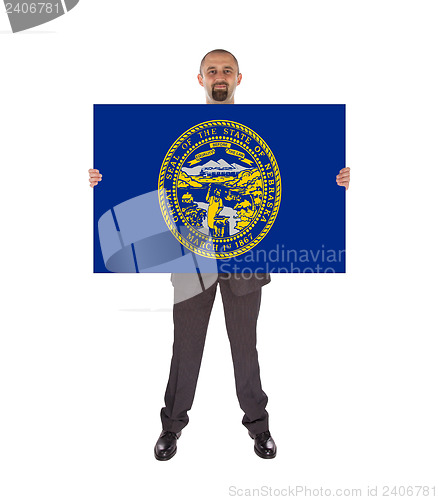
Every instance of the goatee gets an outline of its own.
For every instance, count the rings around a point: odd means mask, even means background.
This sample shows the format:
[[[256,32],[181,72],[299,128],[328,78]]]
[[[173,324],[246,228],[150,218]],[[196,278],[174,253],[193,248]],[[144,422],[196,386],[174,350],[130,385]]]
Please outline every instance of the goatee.
[[[228,89],[220,89],[216,90],[214,87],[212,90],[212,96],[213,100],[218,101],[224,101],[227,99],[228,95]]]

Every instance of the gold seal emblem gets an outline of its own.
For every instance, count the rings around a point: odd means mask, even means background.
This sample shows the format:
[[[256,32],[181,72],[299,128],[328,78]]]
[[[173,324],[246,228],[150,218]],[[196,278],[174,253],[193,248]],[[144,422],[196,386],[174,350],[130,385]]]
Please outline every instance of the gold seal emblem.
[[[186,131],[177,139],[166,154],[160,170],[158,186],[160,208],[168,227],[181,244],[193,252],[204,257],[219,259],[232,258],[244,253],[257,245],[269,231],[275,221],[281,201],[281,179],[276,159],[265,141],[254,131],[242,124],[231,121],[207,121],[199,124]]]

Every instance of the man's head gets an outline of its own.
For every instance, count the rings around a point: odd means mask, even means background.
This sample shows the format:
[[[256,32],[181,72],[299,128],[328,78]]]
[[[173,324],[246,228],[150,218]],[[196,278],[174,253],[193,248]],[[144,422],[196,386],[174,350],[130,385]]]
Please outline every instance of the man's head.
[[[241,82],[242,76],[239,72],[239,65],[234,55],[227,51],[222,49],[216,49],[206,54],[202,60],[200,66],[200,72],[197,77],[200,85],[204,87],[206,95],[206,102],[212,104],[225,104],[234,103],[234,95],[236,87]]]

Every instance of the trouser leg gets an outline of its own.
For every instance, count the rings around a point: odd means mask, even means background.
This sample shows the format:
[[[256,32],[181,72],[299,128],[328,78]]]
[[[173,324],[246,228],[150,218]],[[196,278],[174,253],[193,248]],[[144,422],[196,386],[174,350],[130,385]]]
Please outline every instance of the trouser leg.
[[[187,300],[174,304],[173,312],[174,328],[174,343],[169,378],[165,394],[165,405],[160,412],[164,431],[180,432],[187,424],[189,420],[187,413],[191,408],[194,398],[205,341],[208,324],[216,293],[217,282],[203,292]]]
[[[224,309],[227,329],[231,349],[234,368],[236,391],[240,406],[245,414],[241,423],[254,435],[268,430],[268,414],[265,408],[268,401],[267,396],[262,389],[260,378],[260,371],[256,346],[256,328],[261,299],[261,289],[246,295],[240,296],[234,295],[227,280],[220,280],[220,286]]]

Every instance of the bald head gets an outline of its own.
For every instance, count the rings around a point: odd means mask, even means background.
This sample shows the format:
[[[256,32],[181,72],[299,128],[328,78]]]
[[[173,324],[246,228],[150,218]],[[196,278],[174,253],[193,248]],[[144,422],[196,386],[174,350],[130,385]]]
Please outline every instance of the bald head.
[[[226,54],[232,57],[235,62],[237,68],[237,72],[239,75],[239,65],[237,60],[235,56],[230,52],[224,49],[214,49],[206,54],[201,61],[199,73],[203,76],[203,66],[206,59],[209,55],[215,55],[213,54],[224,55]]]

